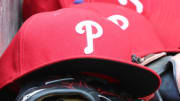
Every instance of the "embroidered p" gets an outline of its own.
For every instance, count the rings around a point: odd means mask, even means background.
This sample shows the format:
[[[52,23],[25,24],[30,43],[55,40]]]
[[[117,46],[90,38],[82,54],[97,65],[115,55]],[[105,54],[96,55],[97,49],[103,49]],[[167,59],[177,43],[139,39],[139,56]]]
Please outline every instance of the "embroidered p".
[[[89,54],[93,53],[94,49],[93,43],[94,39],[101,37],[103,33],[103,29],[102,29],[101,25],[100,25],[96,22],[89,20],[85,20],[87,21],[83,21],[77,24],[75,29],[77,33],[82,34],[86,33],[87,43],[87,47],[85,47],[84,52],[85,54]],[[93,33],[93,28],[91,27],[95,27],[97,29],[97,33]],[[84,28],[86,29],[83,29]]]

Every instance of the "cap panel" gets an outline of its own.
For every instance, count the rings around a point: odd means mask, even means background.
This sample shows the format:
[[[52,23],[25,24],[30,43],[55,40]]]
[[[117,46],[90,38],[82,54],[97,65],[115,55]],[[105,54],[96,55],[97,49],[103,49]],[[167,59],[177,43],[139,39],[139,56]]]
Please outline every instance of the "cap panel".
[[[102,3],[85,3],[77,5],[71,7],[74,7],[88,9],[96,12],[108,18],[111,16],[116,15],[120,15],[124,17],[128,20],[129,24],[127,28],[123,31],[128,33],[127,34],[129,40],[131,44],[131,50],[132,54],[136,54],[140,56],[158,51],[160,51],[164,50],[164,46],[160,41],[152,26],[144,17],[129,9],[121,7],[117,5],[108,4]],[[121,20],[118,21],[119,25],[117,26],[121,27],[123,23],[122,22]],[[104,9],[106,9],[106,12],[104,12]],[[121,28],[120,29],[121,31]]]
[[[180,39],[179,41],[180,33],[180,23],[178,22],[180,15],[179,5],[180,1],[178,0],[170,0],[172,1],[166,0],[154,0],[149,4],[145,2],[144,4],[145,6],[145,12],[147,13],[143,15],[148,18],[150,18],[149,19],[155,27],[158,33],[157,33],[159,37],[166,47],[171,49],[175,48],[175,49],[180,47]],[[158,7],[157,5],[158,3]]]
[[[4,86],[4,83],[8,82],[6,81],[12,78],[12,76],[16,76],[17,73],[19,73],[19,40],[16,38],[19,38],[18,34],[16,37],[15,35],[16,39],[13,39],[12,42],[16,44],[10,44],[8,48],[3,54],[0,60],[0,75],[1,79],[0,82],[0,86]],[[10,67],[12,68],[9,68]]]
[[[0,59],[0,75],[1,79],[0,82],[0,88],[1,88],[7,84],[8,83],[12,82],[12,79],[15,79],[13,78],[20,74],[21,70],[20,65],[21,67],[21,62],[20,58],[21,50],[22,34],[25,34],[22,32],[24,32],[29,24],[30,24],[34,17],[31,18],[26,21],[28,22],[25,22],[18,32],[14,37],[13,39],[6,50],[3,54]]]

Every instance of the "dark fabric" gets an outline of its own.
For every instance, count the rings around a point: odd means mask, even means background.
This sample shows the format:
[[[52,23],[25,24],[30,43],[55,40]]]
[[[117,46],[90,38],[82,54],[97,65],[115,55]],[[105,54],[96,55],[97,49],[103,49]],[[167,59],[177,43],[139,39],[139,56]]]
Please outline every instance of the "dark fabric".
[[[180,95],[178,91],[176,83],[173,76],[173,71],[171,70],[173,69],[169,70],[166,72],[161,76],[162,80],[162,83],[160,89],[160,93],[163,99],[163,101],[180,101]]]
[[[150,68],[157,72],[161,77],[162,82],[160,88],[155,94],[155,97],[150,101],[180,101],[180,95],[178,91],[177,84],[175,78],[173,74],[173,68],[174,70],[173,66],[174,66],[171,61],[172,56],[167,56],[165,57],[164,57],[155,61],[150,64],[146,65]]]

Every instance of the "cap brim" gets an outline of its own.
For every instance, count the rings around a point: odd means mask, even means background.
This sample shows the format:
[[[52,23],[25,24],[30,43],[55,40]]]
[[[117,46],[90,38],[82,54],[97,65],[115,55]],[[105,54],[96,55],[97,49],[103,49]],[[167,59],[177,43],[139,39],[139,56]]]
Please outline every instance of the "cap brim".
[[[87,72],[98,73],[106,75],[111,77],[119,81],[118,86],[126,92],[135,97],[139,98],[147,96],[153,93],[159,88],[160,84],[161,83],[160,78],[155,72],[148,68],[140,65],[129,62],[116,60],[116,59],[107,58],[91,57],[72,57],[74,58],[65,59],[58,61],[50,63],[47,63],[47,65],[39,67],[31,71],[27,71],[31,74],[34,70],[37,71],[43,71],[48,68],[48,71],[54,72],[52,71],[58,71],[59,74],[68,73],[83,72]],[[24,75],[26,74],[28,73],[24,73]]]

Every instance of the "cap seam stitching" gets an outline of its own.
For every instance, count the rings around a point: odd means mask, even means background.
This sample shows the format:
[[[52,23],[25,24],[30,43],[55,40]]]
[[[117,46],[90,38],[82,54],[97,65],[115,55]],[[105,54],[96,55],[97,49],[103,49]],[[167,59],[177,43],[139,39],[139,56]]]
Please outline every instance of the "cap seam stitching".
[[[31,25],[33,21],[36,17],[37,16],[33,16],[31,19],[30,17],[31,21],[29,21],[29,22],[24,28],[24,29],[23,33],[26,33],[24,34],[23,35],[21,31],[20,35],[21,33],[20,38],[20,45],[19,48],[20,46],[19,55],[19,68],[20,66],[19,70],[19,74],[22,74],[22,67],[24,62],[23,57],[24,59],[24,38],[27,31],[29,26]]]

